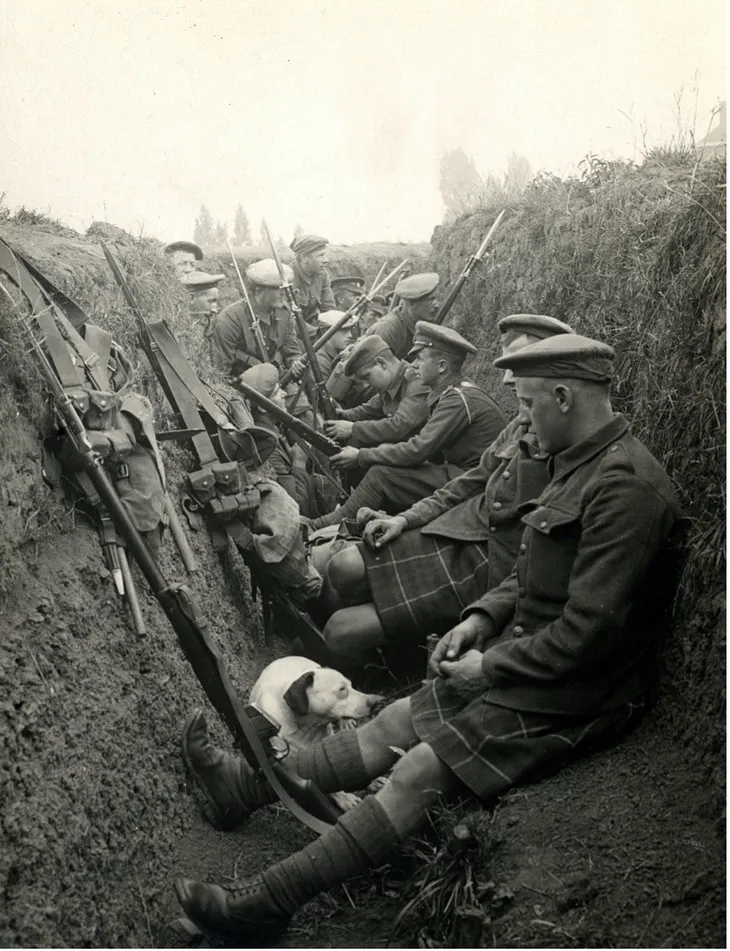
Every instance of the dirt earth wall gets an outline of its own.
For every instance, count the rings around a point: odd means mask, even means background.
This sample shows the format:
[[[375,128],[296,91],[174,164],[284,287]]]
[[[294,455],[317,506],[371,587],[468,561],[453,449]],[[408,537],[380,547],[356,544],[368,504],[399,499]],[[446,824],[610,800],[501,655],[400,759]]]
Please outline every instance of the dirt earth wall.
[[[0,293],[0,607],[3,633],[0,645],[0,947],[151,947],[170,897],[159,893],[167,887],[175,843],[196,809],[179,756],[180,727],[187,712],[203,700],[202,691],[183,658],[172,630],[137,573],[138,586],[148,636],[137,639],[115,594],[93,528],[48,490],[42,480],[39,435],[51,421],[39,378],[22,337],[19,311]],[[170,274],[154,242],[140,242],[109,226],[94,227],[87,238],[26,212],[18,221],[0,221],[0,235],[26,256],[134,353],[132,323],[102,256],[98,239],[106,237],[121,260],[134,260],[140,297],[149,312],[166,316],[189,345],[199,341],[183,323],[187,296]],[[190,581],[238,689],[244,696],[271,655],[264,649],[258,604],[252,604],[249,577],[236,555],[215,556],[205,534],[188,534],[200,567]],[[332,254],[336,274],[355,265],[371,280],[384,260],[425,259],[425,249],[387,246]],[[168,443],[164,449],[173,499],[190,462],[185,450]],[[162,568],[171,579],[186,577],[170,537],[163,544]],[[138,381],[162,407],[146,367],[141,362]]]

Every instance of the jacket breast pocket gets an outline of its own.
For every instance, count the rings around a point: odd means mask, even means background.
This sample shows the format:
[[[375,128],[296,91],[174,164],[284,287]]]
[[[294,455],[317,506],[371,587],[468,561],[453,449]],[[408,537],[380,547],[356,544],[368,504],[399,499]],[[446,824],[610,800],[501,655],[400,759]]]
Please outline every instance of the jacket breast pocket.
[[[581,538],[581,521],[579,512],[558,507],[541,505],[522,517],[523,523],[533,530],[530,534],[528,569],[530,591],[538,598],[548,603],[562,603],[565,599],[571,574]]]

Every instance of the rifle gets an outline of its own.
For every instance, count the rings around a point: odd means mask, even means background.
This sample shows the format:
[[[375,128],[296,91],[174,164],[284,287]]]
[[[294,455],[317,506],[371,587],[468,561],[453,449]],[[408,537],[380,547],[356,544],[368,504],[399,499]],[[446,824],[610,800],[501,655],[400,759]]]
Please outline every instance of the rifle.
[[[336,416],[335,404],[326,389],[321,369],[317,361],[307,324],[295,297],[293,285],[286,280],[282,264],[266,223],[262,219],[262,225],[280,276],[281,286],[295,320],[300,338],[305,351],[309,370],[313,377],[315,394],[321,404],[323,416],[329,420],[334,420]]]
[[[344,326],[353,314],[358,314],[366,304],[372,301],[372,297],[380,290],[403,268],[408,264],[408,259],[404,259],[401,263],[394,268],[386,277],[381,279],[385,264],[381,268],[379,273],[369,291],[361,294],[343,314],[334,325],[325,332],[313,343],[312,348],[315,353],[336,333]],[[286,371],[281,378],[280,385],[284,388],[292,379],[290,371]]]
[[[256,316],[249,297],[248,292],[239,268],[229,240],[226,237],[226,241],[233,263],[243,295],[245,303],[251,316],[251,329],[260,352],[261,358],[264,363],[269,362],[269,356],[265,340],[262,333],[259,320]]]
[[[251,401],[260,407],[294,433],[302,438],[313,447],[329,457],[340,451],[341,447],[335,442],[314,429],[284,409],[244,381],[238,379],[231,381],[231,385],[240,391]]]
[[[231,683],[227,670],[208,633],[208,624],[188,587],[166,579],[123,506],[98,454],[94,452],[81,418],[30,327],[30,322],[25,322],[32,349],[53,396],[57,414],[82,463],[84,469],[99,495],[117,530],[134,556],[151,589],[175,631],[180,646],[210,701],[225,722],[253,768],[260,769],[278,796],[292,813],[312,830],[321,834],[337,819],[338,811],[311,781],[304,781],[280,762],[270,761],[261,739]],[[303,806],[292,797],[297,795]]]
[[[490,241],[506,212],[504,208],[499,214],[476,252],[469,257],[461,273],[453,285],[433,321],[436,325],[443,323],[460,292],[475,266],[481,262]]]

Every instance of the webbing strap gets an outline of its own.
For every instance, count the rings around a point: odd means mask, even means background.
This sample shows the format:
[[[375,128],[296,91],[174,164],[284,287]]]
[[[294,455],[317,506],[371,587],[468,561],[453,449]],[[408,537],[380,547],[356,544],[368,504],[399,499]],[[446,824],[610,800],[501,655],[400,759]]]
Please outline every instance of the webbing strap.
[[[59,330],[67,338],[86,368],[93,386],[98,390],[109,390],[109,383],[106,368],[109,359],[102,361],[99,354],[86,342],[61,308],[56,305],[51,295],[54,293],[76,312],[81,314],[86,319],[79,307],[67,298],[28,264],[21,255],[0,239],[0,268],[8,273],[28,300],[36,317],[50,309],[55,320],[60,326],[54,335],[56,341],[51,349],[59,374],[64,365],[66,378],[71,379],[69,365],[71,359],[60,337]],[[52,292],[45,292],[44,282],[49,284]]]

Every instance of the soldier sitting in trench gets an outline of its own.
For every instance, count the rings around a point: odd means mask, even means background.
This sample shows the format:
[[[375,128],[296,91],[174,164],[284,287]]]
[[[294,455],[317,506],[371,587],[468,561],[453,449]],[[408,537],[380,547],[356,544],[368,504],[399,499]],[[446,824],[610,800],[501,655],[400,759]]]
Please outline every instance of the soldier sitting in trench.
[[[469,602],[502,582],[513,568],[522,534],[519,506],[540,494],[548,482],[546,453],[540,451],[522,413],[512,420],[485,451],[478,465],[394,517],[374,519],[365,526],[362,544],[341,551],[328,563],[323,597],[332,614],[323,631],[328,648],[339,661],[349,664],[359,660],[364,652],[387,643],[424,638],[427,633],[444,633]],[[548,337],[573,332],[567,324],[547,315],[515,314],[499,320],[503,356]],[[514,388],[512,373],[506,369],[503,383]]]
[[[539,498],[523,506],[525,529],[514,571],[497,587],[465,608],[460,622],[439,641],[430,662],[434,678],[410,697],[393,702],[366,725],[328,737],[315,747],[289,755],[286,763],[325,792],[362,790],[371,779],[394,768],[384,787],[341,816],[329,830],[299,851],[232,888],[179,878],[174,887],[187,916],[204,930],[240,941],[275,942],[297,909],[318,894],[383,863],[394,848],[417,829],[440,798],[467,790],[489,804],[514,784],[540,775],[594,743],[618,736],[639,717],[655,673],[657,606],[667,604],[667,563],[678,507],[670,479],[642,443],[630,434],[627,420],[612,410],[610,392],[614,352],[607,344],[567,333],[543,340],[497,360],[495,365],[514,372],[517,398],[543,452],[548,453],[551,481]],[[202,712],[191,721],[184,741],[192,768],[221,813],[234,823],[276,797],[244,760],[211,745]]]
[[[396,513],[445,486],[449,481],[477,464],[483,452],[499,434],[504,425],[503,416],[492,398],[463,375],[462,368],[467,355],[475,353],[477,348],[454,330],[419,320],[410,352],[420,384],[428,390],[426,402],[428,418],[415,434],[399,441],[385,439],[378,445],[348,445],[329,459],[332,467],[349,469],[366,468],[367,472],[342,507],[312,522],[314,530],[339,522],[342,518],[355,518],[362,507]],[[340,422],[331,422],[324,427],[329,434],[339,435]],[[373,346],[378,337],[365,337],[360,347]],[[353,410],[346,414],[351,417],[359,411]],[[374,374],[369,370],[372,383]]]

